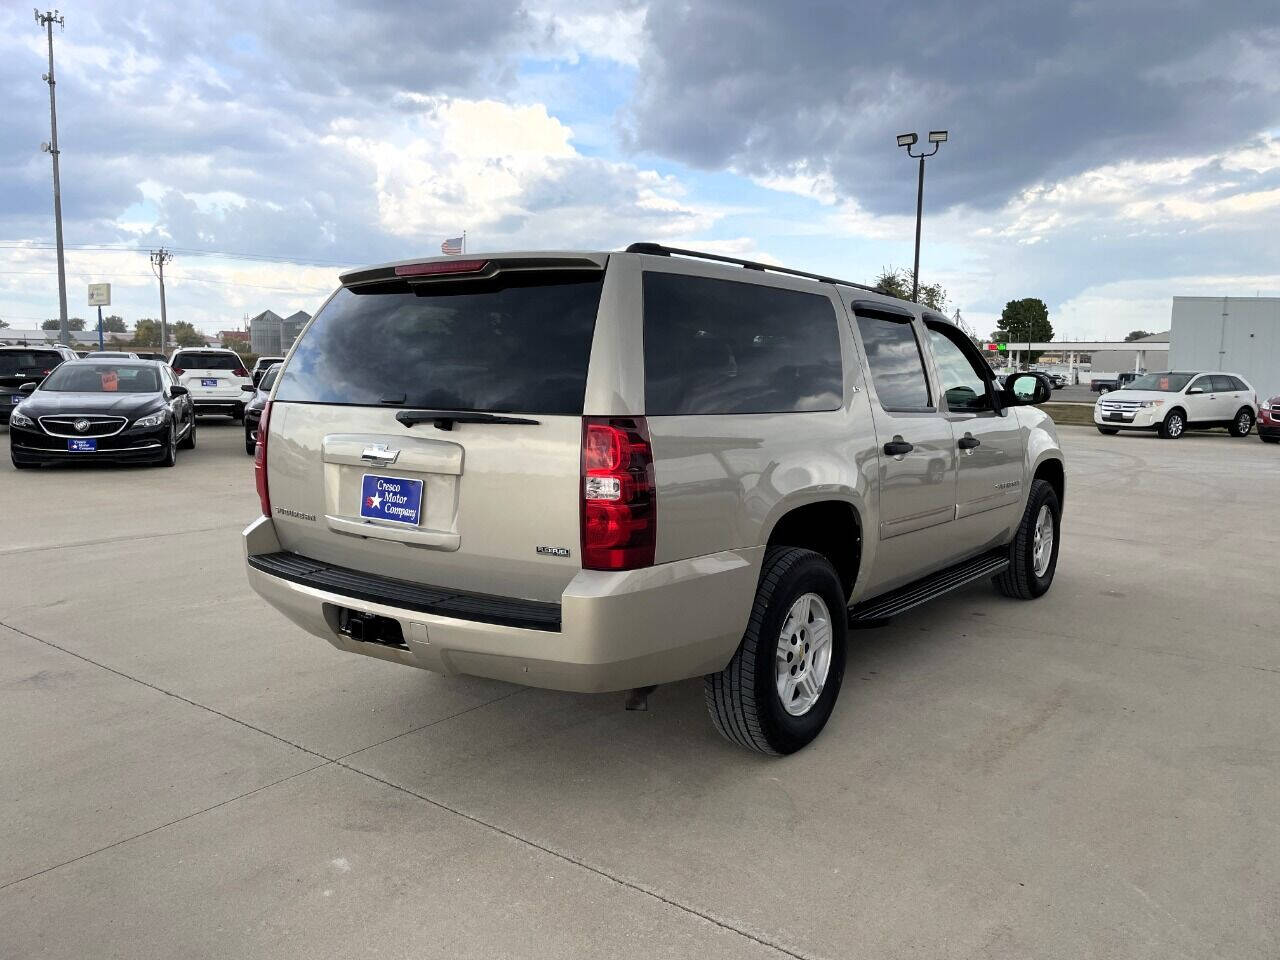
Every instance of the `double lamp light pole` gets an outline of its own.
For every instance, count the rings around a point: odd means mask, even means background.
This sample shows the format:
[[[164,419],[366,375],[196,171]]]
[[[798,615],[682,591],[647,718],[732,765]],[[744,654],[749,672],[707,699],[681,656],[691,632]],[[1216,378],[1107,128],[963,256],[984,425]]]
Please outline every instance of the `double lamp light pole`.
[[[928,142],[934,146],[929,153],[915,153],[912,149],[919,139],[916,133],[901,134],[896,137],[897,146],[906,148],[909,157],[919,160],[919,167],[914,260],[912,302],[918,302],[919,288],[919,272],[921,229],[925,160],[937,153],[941,144],[947,140],[948,134],[946,130],[928,132]]]

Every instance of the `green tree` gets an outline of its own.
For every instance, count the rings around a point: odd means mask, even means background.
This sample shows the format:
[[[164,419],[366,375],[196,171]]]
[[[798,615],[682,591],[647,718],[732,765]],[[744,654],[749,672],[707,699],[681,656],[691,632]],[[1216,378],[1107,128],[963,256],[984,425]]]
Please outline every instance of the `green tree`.
[[[9,327],[8,323],[2,319],[0,319],[0,329]]]
[[[118,315],[111,315],[103,318],[103,328],[104,333],[123,333],[127,331],[126,325],[122,317]]]
[[[82,318],[74,317],[68,319],[68,329],[72,331],[81,331],[85,330],[85,320]],[[47,331],[56,330],[60,330],[60,320],[56,318],[43,321],[41,325],[41,329]]]
[[[906,268],[884,267],[875,282],[875,289],[882,294],[910,301],[913,277],[912,271]],[[919,302],[926,307],[940,312],[944,311],[949,299],[947,293],[940,283],[920,284],[919,293]]]
[[[192,323],[184,321],[180,321],[172,324],[171,335],[179,346],[186,347],[205,346],[205,339],[194,327]]]
[[[134,328],[133,346],[159,346],[160,340],[160,322],[150,318],[142,318],[137,321]]]
[[[1038,298],[1025,298],[1008,302],[997,322],[997,328],[992,335],[993,341],[1009,343],[1015,345],[1020,342],[1025,343],[1029,341],[1050,341],[1053,337],[1053,329],[1046,304]],[[1036,363],[1042,350],[1031,353],[1027,359],[1031,363]]]
[[[1125,340],[1127,342],[1137,341],[1153,335],[1152,331],[1138,330],[1134,330],[1126,335]]]

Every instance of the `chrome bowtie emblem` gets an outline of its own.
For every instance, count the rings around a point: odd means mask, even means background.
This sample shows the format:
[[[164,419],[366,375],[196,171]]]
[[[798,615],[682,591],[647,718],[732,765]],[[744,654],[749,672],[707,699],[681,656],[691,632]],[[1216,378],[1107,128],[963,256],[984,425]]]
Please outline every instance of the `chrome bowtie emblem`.
[[[400,449],[392,449],[383,444],[372,444],[364,448],[361,459],[384,464],[390,464],[396,462]]]
[[[75,430],[82,433],[87,431],[90,426],[90,422],[85,419],[77,419],[73,424]]]

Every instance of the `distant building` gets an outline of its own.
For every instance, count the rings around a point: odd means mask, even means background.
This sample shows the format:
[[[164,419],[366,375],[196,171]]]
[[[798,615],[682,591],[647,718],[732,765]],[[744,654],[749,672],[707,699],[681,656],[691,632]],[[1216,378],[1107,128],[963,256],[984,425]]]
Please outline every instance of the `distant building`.
[[[242,344],[247,348],[250,344],[250,333],[246,330],[224,330],[218,332],[216,340],[224,346],[229,346],[233,344]]]
[[[6,327],[0,329],[0,345],[16,345],[31,346],[51,344],[57,342],[59,334],[58,330],[48,331],[39,329]]]
[[[249,336],[252,352],[261,356],[284,356],[301,330],[310,319],[310,315],[303,311],[298,311],[286,318],[281,317],[273,311],[266,310],[249,320]]]
[[[1117,349],[1119,350],[1100,350],[1092,354],[1091,367],[1093,371],[1112,373],[1134,371],[1139,364],[1138,350]],[[1148,342],[1169,343],[1171,338],[1170,330],[1150,335],[1131,342],[1138,343]],[[1153,363],[1162,367],[1167,361],[1167,354],[1162,352],[1146,354],[1148,367]]]
[[[1237,374],[1249,381],[1261,397],[1280,395],[1280,297],[1191,297],[1175,296],[1173,300],[1170,369],[1220,371]]]
[[[280,353],[280,343],[282,318],[272,310],[266,310],[250,319],[249,323],[251,348],[254,353],[260,355],[276,355]]]

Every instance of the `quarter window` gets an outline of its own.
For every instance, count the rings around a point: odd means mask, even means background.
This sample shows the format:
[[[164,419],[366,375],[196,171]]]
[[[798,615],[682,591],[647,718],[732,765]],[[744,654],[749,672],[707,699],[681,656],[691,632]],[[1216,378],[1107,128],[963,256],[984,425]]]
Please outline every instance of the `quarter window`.
[[[650,415],[738,414],[835,410],[843,403],[843,378],[838,323],[833,302],[826,296],[756,284],[671,273],[645,272],[643,280],[646,413]]]
[[[886,410],[895,411],[929,410],[933,406],[920,348],[910,319],[882,313],[857,313],[857,322],[871,375],[880,405]]]

